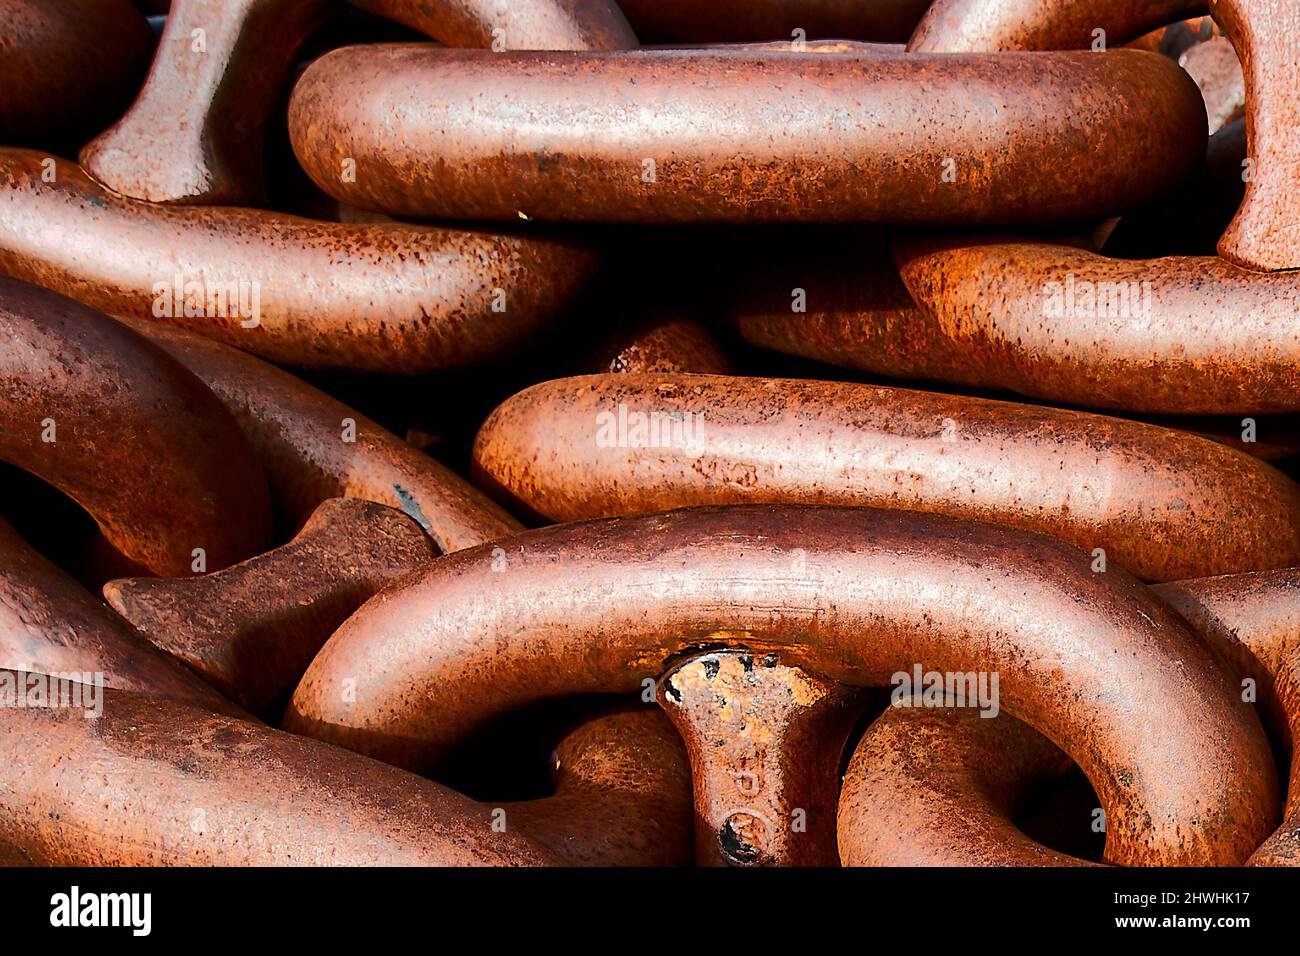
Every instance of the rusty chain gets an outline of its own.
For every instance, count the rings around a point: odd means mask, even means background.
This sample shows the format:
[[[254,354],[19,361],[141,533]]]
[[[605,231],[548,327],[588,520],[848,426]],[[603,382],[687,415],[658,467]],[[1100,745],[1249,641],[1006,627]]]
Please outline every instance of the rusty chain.
[[[1292,0],[662,0],[0,0],[0,863],[45,865],[1300,866],[1300,534],[1300,7]]]

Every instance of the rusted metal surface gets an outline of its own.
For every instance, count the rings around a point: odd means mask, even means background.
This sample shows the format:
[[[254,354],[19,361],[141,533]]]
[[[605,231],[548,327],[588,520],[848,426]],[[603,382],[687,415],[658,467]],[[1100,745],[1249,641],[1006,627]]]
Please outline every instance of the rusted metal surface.
[[[1244,692],[1257,700],[1272,729],[1292,754],[1284,822],[1249,859],[1250,865],[1275,866],[1300,866],[1300,761],[1296,760],[1295,746],[1300,737],[1300,567],[1270,572],[1225,576],[1166,584],[1152,589],[1198,631],[1236,674]]]
[[[4,521],[0,519],[0,668],[36,670],[44,674],[100,674],[106,687],[201,704],[215,710],[237,711],[214,691],[167,656],[158,652],[65,572],[40,555]]]
[[[890,707],[872,724],[857,745],[847,769],[839,801],[837,834],[840,859],[845,866],[1079,866],[1086,861],[1052,850],[1025,835],[1013,822],[1033,787],[1053,780],[1070,765],[1070,760],[1045,737],[1006,713],[985,719],[978,711],[954,708],[911,709]]]
[[[474,469],[480,485],[553,520],[567,521],[705,504],[776,503],[859,505],[926,511],[1009,524],[1055,535],[1148,579],[1169,580],[1300,564],[1300,487],[1275,469],[1246,455],[1189,434],[1100,415],[928,392],[826,381],[694,375],[606,375],[546,381],[510,398],[487,418],[474,444]]]
[[[662,46],[656,49],[679,50],[702,50],[722,54],[728,53],[799,54],[848,54],[867,55],[896,54],[904,52],[904,44],[855,40],[831,39],[793,40],[774,40],[697,44],[681,43]]]
[[[1012,821],[1033,786],[1059,775],[1070,761],[1038,732],[1003,713],[989,719],[970,709],[889,709],[873,724],[860,741],[845,776],[838,817],[840,854],[845,865],[1043,866],[1080,865],[1086,861],[1050,850],[1026,836]],[[1300,728],[1300,568],[1214,577],[1156,585],[1151,590],[1179,613],[1242,682],[1243,698],[1259,705],[1269,724],[1290,748]],[[1299,865],[1300,767],[1293,760],[1286,821],[1249,859],[1253,865]]]
[[[141,320],[124,320],[126,324],[158,345],[200,378],[226,405],[242,429],[267,476],[276,510],[295,528],[303,524],[322,501],[334,497],[362,498],[401,510],[419,523],[441,551],[451,552],[521,531],[522,525],[456,473],[412,447],[370,419],[296,377],[250,355],[183,330]]]
[[[495,50],[562,50],[623,49],[637,46],[638,40],[618,4],[612,0],[512,0],[508,4],[492,0],[350,0],[355,7],[398,21],[450,46],[491,48]]]
[[[263,144],[265,128],[290,70],[294,54],[310,32],[322,22],[330,8],[327,0],[174,0],[149,75],[135,103],[118,122],[82,149],[79,160],[87,173],[116,194],[153,202],[208,204],[249,204],[264,199]]]
[[[877,230],[833,229],[801,235],[780,234],[753,248],[742,243],[735,257],[723,260],[738,277],[721,285],[717,310],[751,344],[787,354],[904,379],[950,381],[960,378],[983,383],[1002,382],[987,364],[967,359],[950,336],[961,330],[965,341],[1000,342],[1001,314],[984,313],[985,329],[938,329],[913,301],[893,262],[888,238]],[[1221,193],[1235,178],[1238,187],[1245,140],[1238,122],[1212,138],[1204,173],[1181,193],[1123,217],[1107,239],[1106,256],[1130,257],[1157,254],[1170,248],[1187,253],[1212,250],[1219,231],[1232,215],[1233,199]],[[1286,457],[1297,436],[1293,416],[1266,418],[1250,416],[1257,426],[1253,441],[1243,441],[1243,417],[1152,415],[1124,410],[1135,417],[1207,437],[1268,461]],[[1101,357],[1080,348],[1075,358],[1100,383],[1094,392],[1077,392],[1079,405],[1096,407],[1116,389],[1123,395],[1148,395],[1156,381],[1144,365],[1124,366],[1126,373],[1103,381]],[[1080,315],[1073,324],[1092,332],[1112,332],[1112,341],[1138,343],[1141,318],[1134,312],[1131,324],[1086,317],[1088,301],[1096,313],[1096,288],[1091,299],[1076,296]],[[1186,287],[1196,326],[1205,326],[1221,305],[1211,292],[1197,305],[1194,276]],[[1286,297],[1278,295],[1276,327],[1288,332]],[[1171,326],[1167,337],[1171,349],[1184,350],[1180,327]],[[1237,355],[1267,357],[1269,348],[1261,343],[1256,351],[1237,347]],[[1025,366],[1035,376],[1052,361],[1046,356]],[[1042,316],[1043,328],[1064,326],[1064,320]],[[1060,242],[1047,248],[1065,257],[1074,254]],[[1010,286],[1033,294],[1032,278]],[[1219,363],[1227,377],[1232,358],[1226,351]],[[1176,401],[1179,406],[1194,405],[1199,399],[1190,395]],[[1041,289],[1039,316],[1048,302],[1047,289]],[[1110,261],[1080,253],[1086,261],[1103,265]],[[1280,375],[1293,370],[1293,362],[1280,361]],[[1063,313],[1066,273],[1060,276]],[[1244,313],[1239,320],[1249,325],[1257,318]],[[1144,302],[1144,289],[1139,283],[1136,302]],[[1212,352],[1212,343],[1200,340],[1201,349]],[[1106,295],[1125,291],[1112,285]]]
[[[0,338],[7,344],[0,355],[0,458],[33,473],[65,493],[89,512],[110,544],[126,558],[153,573],[180,576],[192,574],[199,554],[208,569],[218,569],[263,550],[270,532],[270,506],[264,477],[233,418],[203,383],[156,346],[97,311],[44,289],[0,276]]]
[[[104,692],[103,715],[89,720],[78,708],[0,708],[0,760],[7,785],[0,789],[0,844],[31,864],[72,866],[555,865],[561,861],[523,833],[492,831],[481,806],[447,788],[353,753],[270,728],[169,701],[109,690]]]
[[[727,374],[732,371],[731,363],[717,342],[703,326],[689,319],[672,315],[650,316],[642,323],[626,327],[611,335],[598,347],[590,364],[593,371],[630,374],[673,372]]]
[[[1295,320],[1300,273],[1260,275],[1213,257],[1175,257],[1143,261],[1115,260],[1073,247],[994,237],[958,237],[901,241],[896,250],[902,278],[924,317],[893,350],[876,348],[878,370],[1009,390],[1055,401],[1143,412],[1226,414],[1276,413],[1300,411],[1300,327]]]
[[[515,820],[522,830],[570,864],[590,866],[685,866],[693,860],[691,782],[690,768],[680,740],[665,715],[649,709],[617,711],[592,717],[559,741],[551,758],[556,791],[551,797],[501,804],[508,827]]]
[[[1152,32],[1132,42],[1127,46],[1158,52],[1172,59],[1185,69],[1197,84],[1205,101],[1211,135],[1244,115],[1245,103],[1244,76],[1233,45],[1212,18],[1205,16],[1178,22]]]
[[[1238,676],[1256,681],[1259,698],[1272,718],[1272,724],[1282,738],[1289,743],[1290,721],[1276,703],[1282,696],[1273,689],[1274,676],[1286,670],[1288,660],[1300,652],[1300,567],[1248,574],[1227,575],[1156,585],[1152,590],[1179,613],[1218,652]]]
[[[782,660],[824,678],[855,686],[879,686],[918,661],[940,671],[999,672],[1002,708],[1048,735],[1081,765],[1103,802],[1108,817],[1107,859],[1113,863],[1241,863],[1275,825],[1279,811],[1276,772],[1256,713],[1238,698],[1228,676],[1175,615],[1121,570],[1093,573],[1088,555],[1048,537],[1011,528],[914,513],[807,506],[731,506],[601,520],[525,532],[501,546],[488,545],[441,558],[413,581],[380,593],[344,624],[312,663],[290,702],[285,726],[413,769],[434,766],[447,747],[494,715],[533,702],[590,691],[629,692],[662,673],[680,653],[723,646],[781,654]],[[1157,721],[1165,730],[1158,738],[1141,730]],[[353,688],[351,703],[343,704],[343,681]]]
[[[78,147],[84,138],[99,132],[126,107],[144,75],[154,42],[145,18],[126,0],[0,0],[0,141],[8,145]]]
[[[879,230],[849,230],[808,237],[780,235],[765,248],[760,244],[745,261],[754,268],[754,274],[727,284],[719,310],[747,342],[760,347],[833,364],[910,377],[923,378],[925,355],[915,356],[903,346],[912,339],[923,318],[893,264],[889,234]]]
[[[294,686],[318,650],[341,623],[376,591],[422,567],[438,554],[414,520],[393,509],[360,499],[336,498],[323,502],[298,534],[287,544],[234,566],[196,578],[143,578],[111,580],[102,590],[108,603],[154,645],[181,661],[230,698],[259,714]]]
[[[1292,744],[1290,775],[1284,822],[1248,860],[1248,865],[1300,867],[1300,762],[1296,758],[1294,742],[1300,738],[1300,652],[1292,651],[1284,659],[1281,666],[1274,675],[1274,694],[1279,706],[1285,714]]]
[[[1221,256],[1242,267],[1262,271],[1300,269],[1300,195],[1295,188],[1300,172],[1300,37],[1295,29],[1295,7],[1286,0],[1211,0],[1211,11],[1231,39],[1239,57],[1245,77],[1248,151],[1252,164],[1242,205],[1217,246]]]
[[[127,115],[82,151],[81,160],[88,173],[115,193],[157,203],[231,204],[246,206],[264,199],[263,134],[299,48],[332,10],[326,0],[179,0],[169,14],[147,83]],[[354,5],[424,31],[453,46],[488,47],[498,43],[509,49],[553,49],[620,48],[636,46],[636,37],[612,0],[531,0],[504,6],[487,0],[444,0],[434,4],[403,0],[365,0]]]
[[[249,205],[264,200],[263,133],[289,76],[296,51],[333,9],[325,0],[178,0],[168,14],[158,51],[141,95],[120,122],[84,148],[80,161],[91,176],[118,194],[152,202]],[[613,0],[530,0],[505,6],[488,0],[431,3],[408,0],[368,0],[354,5],[423,30],[451,45],[535,49],[621,48],[636,45],[636,38]]]
[[[1254,866],[1300,866],[1300,761],[1296,761],[1295,744],[1300,738],[1300,567],[1267,573],[1227,576],[1169,584],[1153,589],[1207,639],[1243,681],[1254,681],[1254,692],[1277,735],[1292,752],[1284,822],[1247,861]]]
[[[1162,427],[1185,432],[1226,446],[1265,462],[1273,463],[1282,462],[1300,453],[1300,418],[1294,415],[1251,418],[1237,418],[1222,416],[1175,416],[1126,413],[1124,417]],[[1243,425],[1254,422],[1256,432],[1252,435]],[[1259,438],[1260,429],[1266,434],[1266,438]]]
[[[58,162],[54,182],[44,181],[41,154],[0,148],[0,271],[68,294],[112,314],[174,324],[271,359],[297,366],[412,374],[488,362],[518,348],[572,301],[594,267],[594,256],[569,240],[398,224],[347,224],[320,222],[255,209],[153,205],[112,195],[91,182],[74,164]],[[346,283],[328,278],[347,274]]]
[[[1209,138],[1204,164],[1201,169],[1175,191],[1125,213],[1097,242],[1097,249],[1108,256],[1130,259],[1146,259],[1170,256],[1214,256],[1219,238],[1239,207],[1245,187],[1242,177],[1247,157],[1247,150],[1244,119],[1237,119]]]
[[[1184,413],[1249,414],[1296,407],[1297,344],[1293,300],[1300,288],[1292,275],[1260,276],[1210,256],[1176,256],[1132,263],[1062,243],[972,236],[898,241],[906,276],[928,308],[919,310],[878,235],[846,236],[834,246],[819,237],[807,249],[786,238],[759,265],[760,275],[735,282],[720,308],[747,341],[766,348],[890,376],[1008,389],[1081,406]],[[1204,239],[1230,205],[1212,197],[1241,172],[1231,139],[1241,128],[1231,126],[1216,137],[1202,192],[1158,203],[1120,221],[1106,248],[1116,255],[1149,254],[1198,231]],[[1176,218],[1175,210],[1195,205],[1191,215]]]
[[[1107,47],[1117,47],[1161,26],[1207,12],[1207,0],[1011,0],[935,0],[928,8],[907,45],[910,51],[939,53],[993,51],[1090,49],[1100,40]]]
[[[1158,52],[1177,61],[1188,50],[1216,35],[1223,35],[1221,30],[1209,16],[1197,16],[1162,26],[1131,41],[1126,46]]]
[[[0,865],[1024,865],[1300,865],[1300,761],[1287,759],[1300,733],[1300,200],[1300,48],[1293,0],[707,0],[452,0],[0,0],[0,490],[12,528],[0,519]],[[855,369],[832,383],[807,358]]]
[[[890,53],[822,55],[710,50],[500,54],[399,44],[338,49],[313,62],[294,89],[288,118],[295,154],[318,186],[344,202],[379,211],[425,217],[602,222],[884,221],[985,223],[1038,221],[1104,214],[1138,202],[1194,169],[1204,147],[1204,106],[1193,82],[1165,58],[1143,52],[934,57]],[[902,96],[901,89],[930,89],[924,103]],[[355,160],[356,176],[343,175],[347,159]]]
[[[700,865],[760,866],[787,865],[835,865],[834,819],[840,756],[856,715],[860,695],[847,686],[804,673],[800,668],[781,664],[776,653],[724,651],[696,656],[669,671],[659,680],[657,696],[683,738],[691,761],[696,813],[695,854]]]
[[[910,36],[928,5],[928,0],[759,0],[713,0],[704,4],[691,0],[620,0],[620,6],[643,42],[695,42],[791,40],[795,30],[803,30],[803,38],[828,38],[879,41],[904,41]]]
[[[1241,64],[1230,40],[1222,36],[1216,36],[1190,48],[1180,56],[1178,62],[1195,80],[1205,99],[1209,124],[1208,129],[1211,135],[1244,115],[1246,104],[1245,84]]]
[[[959,52],[1010,50],[1055,50],[1093,46],[1099,30],[1106,45],[1123,42],[1155,26],[1209,11],[1232,42],[1243,70],[1252,167],[1243,204],[1218,245],[1220,256],[1241,267],[1258,271],[1300,269],[1300,197],[1294,187],[1300,167],[1295,131],[1300,127],[1300,38],[1293,27],[1294,9],[1289,0],[1192,0],[1141,3],[1130,0],[1049,0],[940,0],[930,7],[907,48],[916,52]]]

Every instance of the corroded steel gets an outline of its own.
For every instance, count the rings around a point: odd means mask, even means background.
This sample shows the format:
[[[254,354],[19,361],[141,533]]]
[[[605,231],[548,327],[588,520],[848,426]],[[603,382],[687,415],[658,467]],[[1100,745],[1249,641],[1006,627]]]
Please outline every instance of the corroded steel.
[[[1096,248],[1105,255],[1126,259],[1146,259],[1180,255],[1206,257],[1213,256],[1220,236],[1237,211],[1246,188],[1242,178],[1247,152],[1244,117],[1230,123],[1209,138],[1204,165],[1179,188],[1124,214],[1107,229],[1105,223],[1096,238]]]
[[[121,121],[83,149],[80,160],[89,174],[119,195],[156,202],[247,205],[264,200],[263,135],[302,44],[333,9],[327,0],[180,0],[171,6],[153,65],[140,96]],[[354,5],[413,26],[451,45],[535,49],[621,48],[636,45],[636,38],[613,0],[527,0],[506,6],[489,0],[420,0],[359,0]]]
[[[557,743],[552,759],[555,794],[534,800],[501,804],[508,825],[516,820],[522,830],[571,864],[597,866],[685,866],[693,860],[693,821],[690,768],[681,742],[669,721],[653,709],[615,711],[587,719]]]
[[[508,399],[487,418],[475,442],[473,463],[480,485],[553,521],[568,521],[703,504],[778,503],[862,505],[933,512],[1010,524],[1056,535],[1148,579],[1163,580],[1300,565],[1300,487],[1266,463],[1190,434],[1101,415],[929,392],[827,381],[672,374],[602,375],[560,379],[538,384]]]
[[[1291,0],[1165,0],[1151,4],[1133,0],[939,0],[930,7],[907,48],[917,52],[959,52],[1007,50],[1054,50],[1094,46],[1100,33],[1103,44],[1121,43],[1157,25],[1209,11],[1231,40],[1243,69],[1251,169],[1242,206],[1219,242],[1219,253],[1228,261],[1251,270],[1274,271],[1300,268],[1300,193],[1295,188],[1300,159],[1297,131],[1300,127],[1300,36],[1294,28],[1295,10]]]
[[[1234,44],[1245,76],[1246,126],[1251,164],[1242,206],[1219,242],[1218,251],[1224,258],[1243,267],[1263,271],[1300,269],[1300,190],[1295,189],[1300,173],[1300,37],[1295,28],[1295,5],[1287,0],[1211,0],[1211,11]]]
[[[902,41],[909,38],[930,0],[721,0],[701,3],[696,0],[621,0],[619,4],[643,42],[791,41],[796,30],[802,30],[804,39],[816,37],[878,41]]]
[[[680,732],[690,756],[696,808],[696,858],[701,865],[760,866],[834,865],[836,858],[833,830],[840,755],[858,712],[859,695],[854,689],[781,663],[775,653],[762,655],[741,651],[721,651],[697,656],[672,669],[658,681],[658,699]]]
[[[107,690],[100,717],[89,720],[78,708],[0,708],[0,758],[6,785],[0,789],[0,845],[27,863],[70,866],[211,865],[221,866],[428,865],[555,865],[561,860],[522,832],[491,830],[480,805],[451,790],[398,769],[322,743],[172,701]],[[69,770],[91,766],[101,771]]]
[[[1292,752],[1284,822],[1247,861],[1252,865],[1300,866],[1300,762],[1295,759],[1296,742],[1300,739],[1300,567],[1270,572],[1225,576],[1166,584],[1153,589],[1202,635],[1244,681],[1253,681],[1254,698],[1260,701],[1273,729]]]
[[[500,54],[399,44],[336,49],[312,64],[294,89],[288,118],[295,153],[316,184],[343,202],[378,211],[425,217],[606,222],[885,221],[987,223],[1039,221],[1104,214],[1145,199],[1192,170],[1204,150],[1204,106],[1194,83],[1166,58],[1144,52],[918,56],[895,52],[824,54],[718,50]],[[931,91],[921,101],[904,94],[916,87]]]
[[[572,300],[594,267],[595,256],[571,242],[559,239],[391,223],[351,224],[321,222],[256,209],[153,205],[113,195],[91,182],[74,164],[59,162],[53,183],[43,179],[42,155],[28,151],[0,149],[0,270],[67,294],[113,314],[179,325],[262,356],[291,365],[411,374],[488,362],[522,345]],[[346,272],[346,283],[329,279]]]
[[[118,195],[154,202],[209,204],[248,204],[264,200],[263,165],[263,135],[300,44],[326,18],[329,0],[173,0],[145,86],[125,116],[80,151],[80,162],[87,173]]]
[[[1222,36],[1215,36],[1190,48],[1179,57],[1179,63],[1197,83],[1206,102],[1209,124],[1208,129],[1211,135],[1243,116],[1246,104],[1245,83],[1241,65],[1230,40]]]
[[[864,733],[846,772],[838,816],[839,850],[845,865],[1070,866],[1086,862],[1048,849],[1020,832],[1012,820],[1033,787],[1057,776],[1070,764],[1067,758],[1038,732],[1003,713],[989,719],[970,709],[889,709]],[[1260,705],[1271,726],[1290,747],[1300,730],[1300,568],[1222,576],[1157,585],[1150,589],[1178,612],[1242,681],[1243,699]],[[1253,865],[1300,865],[1300,767],[1293,762],[1285,822],[1248,860]]]
[[[179,576],[195,573],[196,558],[211,571],[263,550],[270,533],[270,505],[265,479],[233,417],[201,381],[155,345],[100,312],[48,290],[0,276],[0,392],[0,458],[37,475],[75,500],[94,518],[107,541],[126,558],[152,573]]]
[[[0,479],[13,529],[0,518],[0,865],[1073,865],[1300,865],[1300,378],[1300,41],[1290,0],[350,0],[0,0]],[[824,382],[808,358],[858,370]]]
[[[367,499],[401,510],[419,523],[442,551],[454,551],[515,533],[523,526],[456,473],[411,446],[376,423],[304,381],[253,356],[186,331],[143,320],[124,320],[127,325],[157,344],[199,377],[226,405],[243,430],[267,476],[276,509],[295,527],[304,523],[323,500],[338,496]]]
[[[45,674],[100,674],[106,687],[186,701],[233,713],[235,709],[195,676],[140,638],[128,625],[59,568],[40,555],[5,522],[0,519],[0,668],[33,670]]]
[[[1174,257],[1142,261],[1117,260],[1069,246],[995,237],[959,237],[900,241],[896,247],[901,276],[923,315],[893,355],[881,350],[879,362],[947,381],[1007,389],[1049,400],[1143,412],[1240,414],[1300,411],[1300,325],[1296,321],[1296,304],[1300,299],[1300,272],[1261,276],[1215,257]]]
[[[727,374],[732,371],[731,363],[719,345],[705,328],[692,320],[672,315],[658,315],[616,331],[608,336],[595,351],[592,361],[588,363],[593,371],[632,374],[666,372]]]
[[[413,768],[433,767],[449,747],[501,711],[580,692],[628,692],[662,673],[682,653],[721,645],[768,653],[818,676],[854,686],[883,685],[919,660],[940,671],[1000,673],[1001,707],[1048,735],[1080,764],[1102,800],[1108,819],[1107,860],[1122,863],[1238,863],[1274,828],[1279,810],[1276,773],[1258,717],[1237,695],[1229,676],[1173,613],[1117,567],[1095,574],[1087,554],[1041,534],[938,516],[868,509],[797,506],[733,506],[693,509],[556,526],[441,558],[412,581],[381,593],[344,624],[313,662],[294,694],[285,727]],[[1158,736],[1144,732],[1155,721],[1165,730]],[[344,680],[355,693],[344,703]]]
[[[232,567],[194,578],[140,578],[109,581],[102,589],[107,602],[155,646],[179,659],[230,698],[259,714],[294,686],[314,656],[338,625],[378,590],[422,567],[438,554],[414,520],[393,509],[360,499],[336,498],[323,502],[291,542]]]
[[[1117,47],[1165,24],[1199,15],[1207,11],[1207,0],[1024,0],[933,0],[908,43],[909,51],[938,53],[1025,50],[1091,49],[1099,41],[1106,47]]]
[[[406,24],[449,46],[491,48],[495,50],[563,50],[618,49],[636,47],[638,40],[618,4],[612,0],[510,0],[509,4],[495,0],[350,0],[356,7]]]
[[[1086,861],[1045,847],[1019,830],[1012,821],[1034,786],[1049,783],[1070,766],[1070,760],[1046,738],[1007,713],[988,718],[973,710],[954,708],[915,709],[890,707],[870,726],[857,745],[845,774],[838,810],[838,848],[844,866],[1078,866]]]

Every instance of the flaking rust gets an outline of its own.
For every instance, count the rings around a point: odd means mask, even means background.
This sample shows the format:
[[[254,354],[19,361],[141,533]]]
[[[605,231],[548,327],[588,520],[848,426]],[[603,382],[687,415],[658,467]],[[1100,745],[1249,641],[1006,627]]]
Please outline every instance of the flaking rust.
[[[781,865],[833,865],[837,862],[833,831],[840,751],[857,712],[853,705],[862,696],[856,689],[817,677],[779,661],[777,653],[728,650],[694,657],[666,674],[658,683],[657,697],[685,741],[691,762],[695,793],[697,862],[702,865],[764,866]]]

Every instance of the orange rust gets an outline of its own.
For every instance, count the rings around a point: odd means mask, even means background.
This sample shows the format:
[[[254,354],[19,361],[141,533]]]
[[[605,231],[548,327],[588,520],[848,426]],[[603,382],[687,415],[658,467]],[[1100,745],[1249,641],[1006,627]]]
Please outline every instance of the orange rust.
[[[693,859],[690,767],[678,736],[662,713],[647,709],[624,709],[586,719],[556,745],[552,763],[556,792],[551,796],[535,800],[500,804],[508,820],[518,821],[523,831],[575,866],[685,866]]]
[[[323,500],[334,497],[362,498],[401,510],[417,522],[444,553],[514,534],[523,526],[452,470],[415,449],[373,421],[298,378],[248,354],[188,332],[148,321],[128,319],[123,323],[157,344],[197,376],[223,401],[240,426],[266,474],[277,511],[295,527],[301,526]]]
[[[908,43],[908,50],[919,52],[977,52],[982,51],[1090,49],[1099,41],[1106,47],[1116,47],[1135,39],[1157,27],[1207,12],[1207,0],[1018,0],[935,0],[928,8]]]
[[[390,508],[358,499],[336,498],[323,502],[291,542],[240,564],[196,578],[174,579],[144,578],[111,580],[104,586],[104,599],[151,643],[180,660],[229,697],[259,714],[294,686],[319,648],[345,619],[378,590],[429,563],[438,553],[413,520]]]
[[[476,826],[483,815],[479,805],[447,788],[350,752],[270,728],[166,700],[107,690],[101,717],[89,719],[78,709],[0,707],[0,765],[4,765],[6,786],[0,789],[0,843],[10,855],[36,865],[92,866],[555,865],[561,860],[525,834]],[[0,670],[0,682],[27,676]]]
[[[169,11],[150,71],[138,98],[123,117],[80,151],[80,163],[88,174],[115,194],[152,202],[203,204],[250,204],[264,201],[263,135],[300,44],[327,18],[328,0],[175,0]]]
[[[689,319],[669,314],[649,317],[629,328],[622,328],[610,334],[596,351],[591,370],[630,374],[654,372],[681,372],[727,374],[732,371],[731,363],[706,328]]]
[[[1300,411],[1300,329],[1294,321],[1300,273],[1255,274],[1216,257],[1173,257],[1142,261],[1117,260],[1065,245],[996,237],[963,237],[905,240],[895,246],[902,278],[922,314],[909,328],[911,343],[879,354],[881,371],[910,372],[957,383],[1002,388],[1049,400],[1144,412],[1208,414],[1262,414]]]
[[[845,866],[1079,866],[1087,862],[1052,850],[1026,836],[1013,822],[1032,786],[1055,779],[1071,761],[1046,738],[1005,712],[989,719],[972,710],[954,708],[918,709],[890,707],[870,726],[857,745],[845,775],[839,801],[837,834],[840,859]]]
[[[508,399],[487,418],[475,442],[473,465],[481,485],[550,520],[567,521],[702,504],[761,503],[849,504],[926,511],[1010,524],[1055,535],[1150,579],[1165,580],[1300,564],[1300,487],[1277,470],[1234,450],[1179,431],[1097,415],[936,393],[827,381],[663,374],[621,375],[605,374],[542,382]]]
[[[637,38],[615,0],[512,0],[507,5],[493,0],[350,0],[355,7],[401,22],[449,46],[492,48],[496,50],[558,50],[623,49],[637,46]]]
[[[696,656],[669,671],[658,681],[658,700],[682,735],[691,760],[696,812],[696,855],[700,865],[763,866],[832,865],[836,862],[833,829],[840,754],[857,713],[858,691],[780,663],[775,653],[762,655],[741,651],[723,651]]]
[[[234,419],[205,385],[158,347],[97,311],[56,293],[0,276],[0,336],[7,344],[0,356],[0,457],[35,474],[64,492],[89,512],[112,548],[151,573],[179,576],[196,573],[196,560],[209,569],[219,569],[263,549],[270,535],[270,505],[264,477]]]
[[[41,154],[0,148],[0,270],[59,291],[112,314],[178,325],[273,360],[303,367],[410,374],[471,366],[495,360],[522,346],[573,300],[595,266],[594,255],[570,241],[513,233],[458,230],[393,223],[332,224],[257,209],[153,205],[113,195],[91,182],[75,164],[58,161],[53,183],[44,180]],[[246,315],[214,298],[216,292],[234,288],[253,314]],[[346,284],[326,278],[346,272]]]
[[[693,0],[620,0],[620,5],[643,42],[663,43],[737,41],[780,41],[789,46],[794,39],[828,38],[879,41],[904,41],[911,34],[930,0],[874,0],[865,3],[858,0],[712,0],[703,4]]]
[[[240,712],[167,655],[161,654],[80,585],[25,542],[5,520],[0,522],[0,668],[29,670],[45,674],[101,674],[105,687],[195,703],[234,715]]]
[[[1057,777],[1069,764],[1068,759],[1039,733],[1004,713],[988,719],[966,709],[890,709],[873,723],[860,741],[846,773],[838,817],[839,849],[845,865],[1072,866],[1085,861],[1047,849],[1021,832],[1012,821],[1034,784]],[[1178,612],[1238,680],[1242,701],[1261,705],[1261,712],[1289,749],[1300,730],[1300,567],[1274,571],[1221,576],[1156,585],[1150,590]],[[1300,766],[1293,760],[1284,823],[1248,859],[1251,865],[1300,865]]]
[[[1088,555],[1045,536],[994,525],[905,512],[787,505],[702,508],[585,522],[525,532],[499,548],[488,545],[441,558],[415,579],[378,595],[343,625],[312,663],[293,696],[285,727],[414,768],[434,767],[447,748],[499,712],[579,692],[629,692],[717,631],[746,631],[754,654],[773,651],[812,674],[854,686],[879,686],[918,660],[939,671],[1000,673],[1001,708],[1047,734],[1081,765],[1101,799],[1108,818],[1106,859],[1117,863],[1240,863],[1275,826],[1279,809],[1276,773],[1257,715],[1237,695],[1228,675],[1175,615],[1120,569],[1094,574]],[[663,663],[642,670],[628,661],[657,659]],[[342,703],[345,680],[356,690],[350,703]],[[1166,730],[1157,737],[1144,732],[1155,721]]]
[[[334,7],[326,0],[177,0],[169,9],[158,50],[143,90],[124,118],[83,149],[80,162],[91,176],[117,194],[154,202],[250,205],[265,199],[262,165],[264,133],[302,43],[327,19]],[[636,39],[613,0],[513,0],[507,7],[488,0],[357,0],[356,6],[408,24],[452,45],[485,47],[505,42],[510,49],[575,49],[636,46]]]
[[[954,52],[1083,48],[1096,43],[1099,30],[1103,44],[1119,44],[1157,25],[1209,12],[1232,42],[1244,74],[1248,141],[1253,168],[1241,207],[1219,242],[1219,255],[1236,265],[1259,272],[1300,269],[1300,195],[1295,188],[1300,161],[1296,130],[1300,128],[1300,85],[1297,81],[1300,41],[1294,26],[1294,5],[1288,0],[1167,0],[1155,3],[1113,0],[941,0],[930,7],[907,47],[915,52]]]
[[[295,154],[315,183],[338,199],[368,209],[418,217],[599,222],[836,222],[989,223],[1050,221],[1113,212],[1149,197],[1193,169],[1204,148],[1204,105],[1192,81],[1165,58],[1144,52],[915,56],[897,52],[822,54],[728,50],[500,53],[393,44],[336,49],[312,63],[293,91],[288,118]],[[922,102],[899,95],[918,86],[931,92]],[[347,158],[355,159],[357,175],[344,175]]]
[[[1211,0],[1211,11],[1232,41],[1244,71],[1248,152],[1252,167],[1240,209],[1220,240],[1217,250],[1225,259],[1245,268],[1262,271],[1300,269],[1300,196],[1295,187],[1300,174],[1300,91],[1300,38],[1294,28],[1295,6],[1286,0]]]

